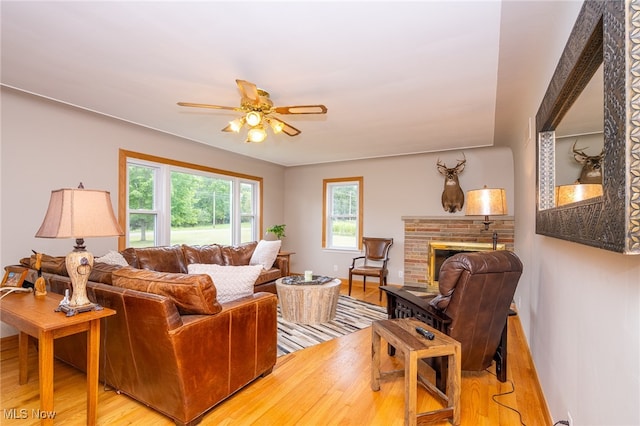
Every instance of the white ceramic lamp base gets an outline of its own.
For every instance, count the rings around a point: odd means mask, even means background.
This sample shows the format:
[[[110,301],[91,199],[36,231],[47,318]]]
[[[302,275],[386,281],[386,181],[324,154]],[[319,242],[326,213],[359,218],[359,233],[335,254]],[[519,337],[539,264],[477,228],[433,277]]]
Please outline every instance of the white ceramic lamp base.
[[[68,303],[61,303],[57,310],[65,312],[69,317],[78,313],[103,309],[100,305],[94,303],[89,300],[86,293],[86,288],[90,273],[94,262],[94,258],[92,254],[84,250],[74,250],[66,256],[65,261],[67,272],[71,280],[73,291],[72,295]]]

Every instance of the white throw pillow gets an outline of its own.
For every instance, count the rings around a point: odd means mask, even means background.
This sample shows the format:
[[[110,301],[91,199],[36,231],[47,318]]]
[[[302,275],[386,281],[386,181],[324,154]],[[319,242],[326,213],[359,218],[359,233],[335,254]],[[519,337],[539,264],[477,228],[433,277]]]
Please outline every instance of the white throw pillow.
[[[223,303],[253,294],[254,285],[256,280],[262,271],[262,265],[246,265],[238,266],[210,264],[188,264],[188,274],[208,274],[212,279],[217,292],[217,299],[219,303]]]
[[[253,253],[249,263],[251,265],[261,265],[266,270],[271,269],[281,248],[281,240],[269,241],[264,240],[260,240],[257,245]]]
[[[106,263],[106,264],[122,266],[129,266],[126,260],[122,254],[116,251],[110,250],[106,255],[96,258],[96,262]]]

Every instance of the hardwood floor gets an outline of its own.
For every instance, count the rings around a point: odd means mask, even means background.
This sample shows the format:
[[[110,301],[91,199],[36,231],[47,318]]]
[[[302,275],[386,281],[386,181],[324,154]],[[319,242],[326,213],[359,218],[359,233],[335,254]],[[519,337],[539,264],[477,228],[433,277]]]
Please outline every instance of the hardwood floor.
[[[404,412],[404,390],[402,377],[383,383],[379,392],[370,391],[371,332],[368,328],[359,332],[281,357],[270,375],[256,381],[210,411],[203,419],[201,425],[402,425]],[[517,425],[521,423],[517,413],[494,402],[492,396],[511,391],[513,381],[516,392],[494,398],[518,411],[522,414],[522,422],[528,426],[552,425],[519,320],[516,316],[509,319],[509,347],[508,382],[500,383],[492,372],[462,372],[461,425]],[[29,379],[27,384],[18,386],[17,337],[2,338],[0,350],[0,425],[39,425],[39,420],[31,416],[39,407],[39,393],[37,375],[37,353],[32,345],[29,352]],[[61,362],[55,361],[55,403],[57,424],[81,425],[85,423],[86,410],[85,375]],[[173,425],[169,419],[124,395],[120,395],[100,385],[98,406],[98,425]],[[370,285],[365,294],[360,283],[354,283],[352,296],[375,304],[386,305],[385,299],[378,303],[377,285]],[[420,388],[417,411],[426,411],[439,408],[438,403]],[[401,361],[385,356],[383,366],[388,369],[401,367]],[[346,295],[347,289],[344,283],[340,292]]]

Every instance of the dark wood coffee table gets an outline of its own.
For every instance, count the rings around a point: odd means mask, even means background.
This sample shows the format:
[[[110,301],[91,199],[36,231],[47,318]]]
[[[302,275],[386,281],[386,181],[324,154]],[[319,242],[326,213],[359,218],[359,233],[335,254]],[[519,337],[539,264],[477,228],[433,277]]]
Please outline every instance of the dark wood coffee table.
[[[451,322],[450,318],[439,312],[429,305],[429,300],[437,295],[436,293],[416,288],[399,287],[391,286],[382,286],[381,289],[387,294],[387,311],[389,319],[402,318],[416,318],[433,328],[441,331],[445,331],[445,326]]]

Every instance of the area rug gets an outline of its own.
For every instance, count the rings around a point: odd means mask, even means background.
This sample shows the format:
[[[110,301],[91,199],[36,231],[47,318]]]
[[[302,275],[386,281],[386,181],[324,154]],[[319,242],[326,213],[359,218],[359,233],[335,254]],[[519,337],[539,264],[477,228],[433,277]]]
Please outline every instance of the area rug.
[[[369,327],[373,321],[387,318],[386,308],[361,301],[345,295],[340,295],[337,305],[336,316],[333,320],[327,323],[308,325],[293,323],[282,319],[278,305],[278,357],[314,345]]]

